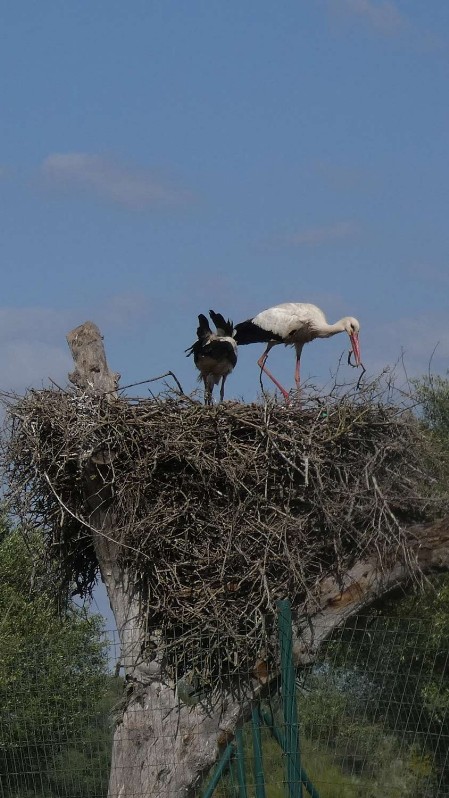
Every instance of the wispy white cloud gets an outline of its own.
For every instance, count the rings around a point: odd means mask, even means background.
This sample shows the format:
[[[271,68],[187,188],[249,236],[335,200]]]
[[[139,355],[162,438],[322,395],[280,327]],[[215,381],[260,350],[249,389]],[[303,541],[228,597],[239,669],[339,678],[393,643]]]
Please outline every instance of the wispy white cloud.
[[[332,4],[333,8],[337,7],[341,12],[355,16],[366,22],[371,27],[380,33],[387,35],[396,35],[408,28],[409,22],[406,16],[399,10],[395,4],[386,0],[344,0],[332,0]]]
[[[18,308],[2,307],[0,311],[0,339],[2,343],[0,350],[0,384],[2,389],[20,392],[31,386],[39,386],[48,381],[49,377],[60,383],[66,384],[68,371],[71,365],[70,354],[65,343],[65,334],[73,325],[73,315],[69,312],[46,308]]]
[[[53,341],[55,337],[62,334],[68,330],[67,325],[71,325],[73,318],[73,311],[59,310],[53,308],[33,307],[0,307],[0,338],[1,342],[20,340],[25,336],[30,339],[35,339],[43,341]]]
[[[355,237],[359,231],[359,226],[353,221],[342,221],[333,224],[314,227],[306,228],[297,232],[274,236],[262,243],[262,249],[277,249],[287,247],[300,247],[307,246],[311,247],[323,245],[332,242],[349,240]]]
[[[447,37],[441,36],[440,32],[423,27],[420,23],[416,24],[413,18],[405,13],[396,3],[389,0],[324,0],[325,5],[332,17],[337,18],[357,21],[362,25],[381,36],[400,39],[410,47],[419,52],[443,51],[447,52]]]
[[[415,280],[418,279],[424,283],[434,285],[435,283],[439,283],[445,285],[449,284],[449,274],[445,265],[441,265],[428,261],[415,261],[410,264],[408,270],[409,273]]]
[[[357,225],[351,221],[343,221],[332,225],[310,228],[287,237],[286,236],[285,243],[298,246],[303,245],[319,245],[330,241],[341,240],[351,238],[357,233],[358,229]]]
[[[64,351],[64,347],[36,340],[26,339],[20,339],[12,341],[3,342],[0,357],[1,387],[5,390],[11,390],[21,393],[31,387],[38,387],[48,384],[49,380],[54,380],[58,385],[65,386],[67,382],[67,373],[73,366],[69,352]]]
[[[125,165],[99,155],[79,152],[55,153],[48,156],[41,165],[41,174],[48,186],[65,191],[80,191],[92,194],[100,199],[132,209],[150,208],[154,209],[171,207],[189,204],[193,199],[192,194],[185,190],[171,186],[168,182],[157,178],[147,170]]]
[[[70,308],[60,309],[40,307],[0,307],[0,339],[2,343],[0,350],[0,388],[4,390],[23,391],[30,387],[38,387],[47,383],[50,378],[63,387],[67,385],[67,375],[73,368],[72,358],[66,342],[66,335],[74,327],[89,319],[95,322],[106,335],[118,329],[122,330],[139,323],[151,310],[151,304],[143,297],[130,294],[119,294],[108,297],[94,308],[86,307],[81,310]]]
[[[418,359],[424,358],[427,363],[433,354],[438,358],[449,358],[449,330],[446,317],[433,313],[431,316],[425,315],[401,318],[384,326],[384,333],[391,341],[395,341],[405,349],[411,357]]]
[[[123,292],[106,298],[102,304],[95,310],[95,322],[102,328],[105,324],[109,327],[128,327],[139,323],[152,312],[155,313],[158,308],[158,300],[149,300],[145,295],[129,292]]]
[[[362,169],[355,166],[343,165],[324,160],[318,160],[310,165],[314,173],[334,189],[348,191],[361,188],[365,189],[373,184],[373,175],[369,173],[367,169]]]
[[[379,373],[386,366],[392,366],[398,362],[404,366],[409,377],[419,376],[430,371],[446,374],[448,368],[449,354],[449,333],[446,314],[437,314],[402,317],[386,323],[369,323],[362,330],[363,358],[369,373]]]

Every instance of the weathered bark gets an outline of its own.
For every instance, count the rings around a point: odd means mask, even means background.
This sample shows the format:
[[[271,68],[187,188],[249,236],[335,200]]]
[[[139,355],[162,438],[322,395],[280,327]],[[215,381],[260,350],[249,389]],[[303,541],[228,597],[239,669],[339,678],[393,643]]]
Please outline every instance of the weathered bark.
[[[69,374],[69,380],[76,386],[89,393],[113,395],[117,388],[120,375],[109,370],[106,360],[102,336],[97,326],[93,322],[87,321],[74,329],[66,336],[75,364],[75,370]]]
[[[438,521],[410,527],[408,531],[410,542],[410,561],[408,565],[402,562],[397,562],[388,569],[379,570],[377,561],[374,557],[356,563],[345,575],[341,583],[332,577],[326,577],[319,583],[314,598],[299,608],[294,608],[293,613],[297,623],[294,644],[294,658],[298,665],[305,664],[315,659],[320,646],[345,619],[359,612],[398,586],[407,582],[412,578],[414,572],[424,574],[441,571],[449,570],[449,516]]]
[[[145,662],[141,656],[146,635],[132,578],[127,570],[118,565],[119,544],[115,540],[115,523],[113,514],[108,507],[108,479],[103,479],[108,469],[109,457],[96,452],[94,462],[86,474],[86,496],[91,512],[89,520],[93,532],[95,549],[120,638],[122,662],[128,684],[128,702],[122,718],[115,730],[109,792],[110,798],[138,796],[174,796],[188,793],[216,759],[218,750],[231,738],[241,712],[238,702],[225,698],[211,710],[199,705],[191,707],[178,703],[174,688],[162,679],[160,661]],[[101,334],[94,324],[87,321],[66,336],[77,368],[68,378],[80,389],[113,397],[119,376],[110,371],[107,364]]]
[[[157,796],[172,798],[191,795],[202,776],[216,760],[220,750],[232,737],[237,725],[250,709],[250,698],[239,702],[230,696],[224,696],[211,708],[200,703],[190,706],[178,701],[174,687],[163,678],[160,661],[145,662],[141,655],[146,635],[139,611],[139,605],[131,574],[118,565],[119,546],[115,541],[114,531],[116,527],[113,513],[108,509],[107,479],[102,479],[102,469],[108,469],[110,457],[97,452],[86,480],[86,497],[91,509],[90,521],[98,560],[116,622],[122,649],[122,660],[128,684],[127,705],[115,731],[109,793],[110,798],[130,798],[134,796]],[[321,644],[344,619],[359,611],[410,577],[413,568],[427,572],[449,568],[449,517],[437,523],[410,528],[410,566],[397,562],[388,570],[379,571],[375,558],[356,563],[345,576],[343,584],[330,577],[324,578],[306,604],[294,608],[294,657],[298,665],[313,661]],[[80,389],[113,397],[120,377],[108,369],[100,332],[94,324],[87,322],[67,335],[76,366],[69,379]],[[262,688],[256,680],[252,686],[253,696]]]

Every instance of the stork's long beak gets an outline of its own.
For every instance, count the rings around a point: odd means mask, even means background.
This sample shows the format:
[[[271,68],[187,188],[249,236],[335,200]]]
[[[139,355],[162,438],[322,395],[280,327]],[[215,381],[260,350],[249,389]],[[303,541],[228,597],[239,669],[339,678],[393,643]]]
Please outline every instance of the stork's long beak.
[[[361,365],[361,357],[358,333],[353,333],[349,335],[354,356],[355,361],[355,365],[357,366]]]

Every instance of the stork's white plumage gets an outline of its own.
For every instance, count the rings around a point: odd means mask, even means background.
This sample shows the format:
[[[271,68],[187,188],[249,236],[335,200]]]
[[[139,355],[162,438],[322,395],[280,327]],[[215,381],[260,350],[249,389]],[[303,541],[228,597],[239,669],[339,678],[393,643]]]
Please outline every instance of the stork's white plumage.
[[[221,378],[220,398],[223,402],[224,394],[224,385],[227,377],[233,370],[237,361],[237,346],[234,336],[234,329],[231,321],[227,320],[220,314],[210,310],[210,316],[216,327],[216,334],[211,331],[207,318],[202,314],[198,315],[199,324],[197,331],[198,340],[192,346],[185,350],[188,356],[193,354],[195,364],[200,372],[199,379],[203,379],[205,390],[205,404],[212,405],[212,394],[214,386],[218,384]]]
[[[347,332],[350,338],[356,366],[361,364],[359,340],[360,323],[354,317],[345,317],[333,324],[328,324],[322,310],[313,304],[305,303],[283,303],[263,311],[254,317],[236,325],[235,336],[238,345],[262,342],[267,343],[267,347],[257,363],[288,400],[289,394],[286,390],[268,370],[265,366],[268,354],[272,347],[278,344],[293,345],[296,351],[296,359],[295,380],[298,388],[300,381],[300,358],[304,344],[318,338],[327,338],[341,332]]]

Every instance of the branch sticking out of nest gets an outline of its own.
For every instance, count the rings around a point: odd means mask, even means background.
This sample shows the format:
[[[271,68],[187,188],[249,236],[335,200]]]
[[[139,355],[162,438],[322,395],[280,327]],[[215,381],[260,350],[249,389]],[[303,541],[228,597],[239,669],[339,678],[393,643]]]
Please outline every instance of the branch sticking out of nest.
[[[440,509],[432,488],[438,464],[433,462],[424,433],[410,411],[379,402],[377,386],[354,396],[309,398],[299,409],[275,404],[222,404],[208,409],[184,396],[170,394],[149,400],[116,399],[112,402],[75,391],[44,390],[9,399],[10,434],[3,460],[9,476],[11,508],[45,530],[49,555],[60,560],[61,578],[83,595],[92,589],[98,568],[92,537],[105,532],[90,526],[92,506],[87,484],[99,485],[96,496],[115,520],[114,537],[122,564],[132,573],[141,598],[142,622],[149,635],[148,659],[163,648],[167,671],[177,678],[187,672],[201,674],[204,680],[229,679],[246,667],[251,670],[264,644],[268,649],[277,598],[289,597],[298,606],[313,597],[316,584],[328,573],[340,579],[356,560],[376,553],[380,568],[395,561],[408,562],[409,553],[405,527],[433,517]],[[207,636],[207,648],[199,643]]]

